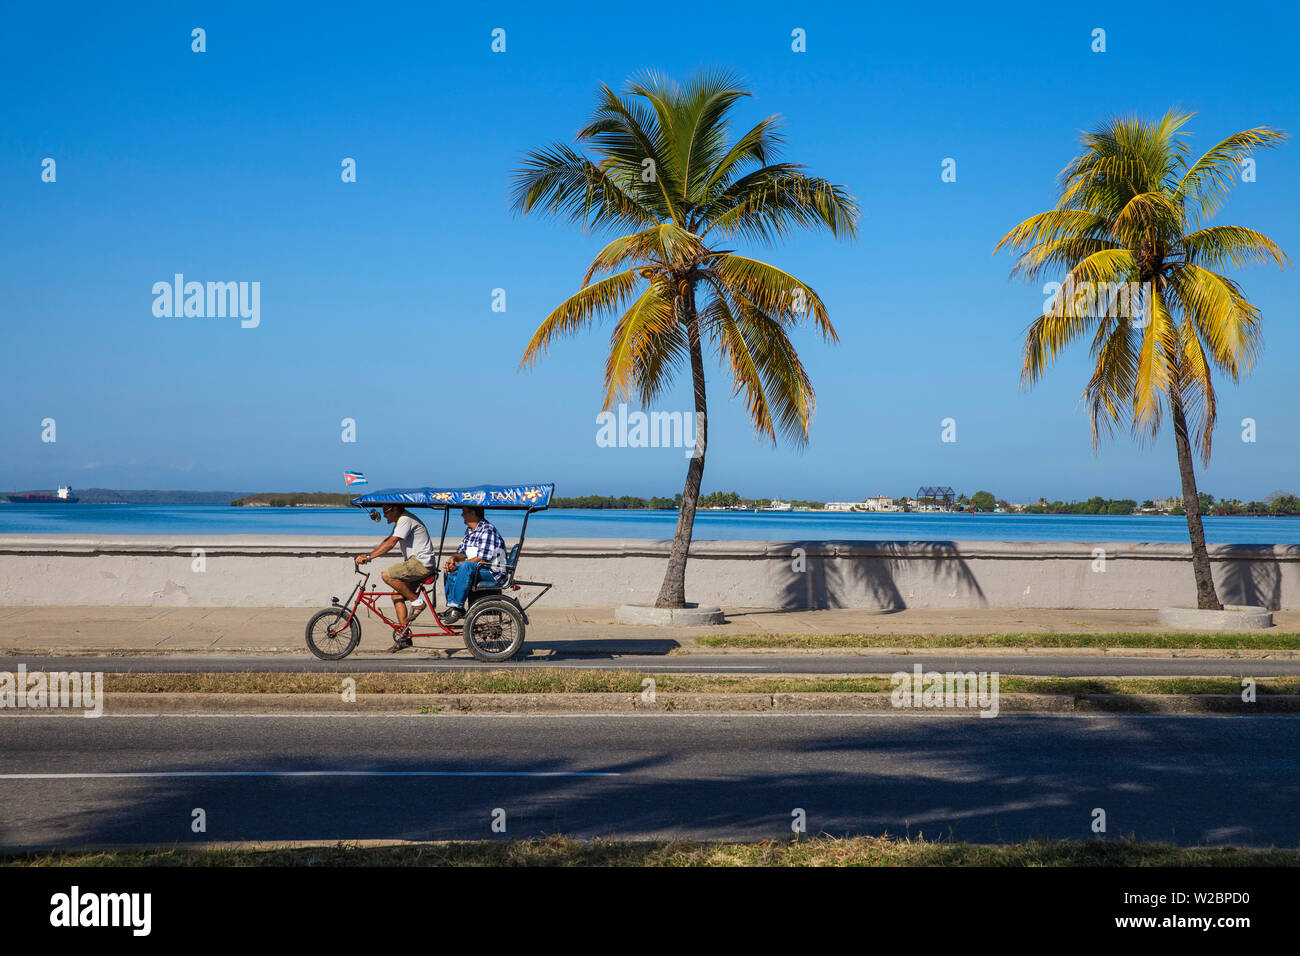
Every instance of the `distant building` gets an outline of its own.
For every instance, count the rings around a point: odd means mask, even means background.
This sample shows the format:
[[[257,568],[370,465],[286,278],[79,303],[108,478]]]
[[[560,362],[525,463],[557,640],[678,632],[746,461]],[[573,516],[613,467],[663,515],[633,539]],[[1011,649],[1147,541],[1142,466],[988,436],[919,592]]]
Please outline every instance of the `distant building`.
[[[898,506],[894,504],[894,499],[885,495],[877,495],[866,499],[862,504],[863,508],[868,511],[877,512],[895,512],[901,510]]]
[[[792,510],[792,505],[788,502],[777,499],[772,499],[767,509],[764,510],[777,511],[788,511]]]
[[[824,506],[824,511],[850,512],[862,509],[860,504],[855,502],[827,502]]]

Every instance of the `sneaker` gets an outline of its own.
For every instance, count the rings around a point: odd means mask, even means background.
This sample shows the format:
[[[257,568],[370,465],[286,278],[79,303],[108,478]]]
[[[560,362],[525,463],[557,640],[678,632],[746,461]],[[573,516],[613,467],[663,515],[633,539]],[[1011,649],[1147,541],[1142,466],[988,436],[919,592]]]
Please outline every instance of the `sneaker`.
[[[408,627],[401,634],[394,637],[394,642],[388,652],[395,653],[413,646],[413,642]]]
[[[449,606],[441,613],[440,617],[444,624],[452,624],[457,622],[464,617],[464,612],[462,608],[455,606]]]
[[[425,608],[425,603],[420,603],[422,604],[408,606],[408,625],[416,619]]]

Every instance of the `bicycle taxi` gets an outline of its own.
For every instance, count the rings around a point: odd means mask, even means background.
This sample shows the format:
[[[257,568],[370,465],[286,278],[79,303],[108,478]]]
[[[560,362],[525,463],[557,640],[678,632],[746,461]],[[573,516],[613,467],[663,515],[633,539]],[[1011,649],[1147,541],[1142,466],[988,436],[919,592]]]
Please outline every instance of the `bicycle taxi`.
[[[438,509],[444,513],[434,572],[416,590],[432,614],[431,629],[409,631],[412,639],[461,635],[472,656],[487,663],[510,660],[523,647],[528,610],[553,584],[516,579],[516,573],[530,515],[548,508],[555,484],[526,484],[505,486],[484,485],[467,488],[438,488],[386,489],[362,495],[349,504],[368,511],[373,521],[382,520],[374,506],[396,504],[408,509]],[[518,541],[505,553],[492,556],[492,567],[507,574],[502,585],[473,585],[467,600],[464,620],[450,627],[439,618],[435,603],[437,577],[441,570],[451,510],[472,504],[492,511],[523,511],[523,522]],[[376,615],[397,634],[400,629],[397,622],[388,618],[377,604],[380,598],[391,598],[396,592],[368,590],[371,573],[353,565],[356,574],[361,577],[345,602],[332,597],[331,606],[314,614],[306,629],[307,646],[321,660],[342,660],[355,650],[362,636],[358,611],[362,606]],[[525,587],[542,588],[524,605],[515,594]]]

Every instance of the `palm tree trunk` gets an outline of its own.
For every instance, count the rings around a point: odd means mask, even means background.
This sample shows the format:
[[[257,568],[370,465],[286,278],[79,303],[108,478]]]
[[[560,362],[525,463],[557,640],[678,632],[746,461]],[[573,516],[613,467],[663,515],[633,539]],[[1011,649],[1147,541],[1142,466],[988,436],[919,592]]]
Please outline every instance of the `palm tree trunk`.
[[[689,342],[696,417],[696,446],[689,464],[674,538],[663,583],[654,606],[661,608],[681,608],[686,606],[685,591],[685,571],[698,499],[702,482],[707,442],[707,413],[704,370],[700,334],[694,307],[694,289],[692,285],[677,301],[678,314],[687,326]]]
[[[1171,402],[1184,508],[1192,547],[1193,568],[1196,586],[1198,609],[1218,610],[1222,608],[1214,585],[1199,506],[1199,496],[1194,474],[1187,424],[1180,397],[1171,390]]]

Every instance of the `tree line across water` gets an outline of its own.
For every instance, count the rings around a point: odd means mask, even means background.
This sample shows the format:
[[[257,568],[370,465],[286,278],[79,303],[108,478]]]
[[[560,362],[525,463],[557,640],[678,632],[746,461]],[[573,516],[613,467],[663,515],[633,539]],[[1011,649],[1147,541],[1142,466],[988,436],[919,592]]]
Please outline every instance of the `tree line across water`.
[[[1041,498],[1035,503],[1021,506],[1017,512],[1035,514],[1126,515],[1157,510],[1155,502],[1149,498],[1139,506],[1135,499],[1110,499],[1095,495],[1084,501],[1051,501]],[[661,496],[644,497],[629,495],[590,495],[552,498],[551,507],[561,509],[679,511],[683,495],[679,493],[671,497]],[[1266,501],[1245,501],[1234,498],[1218,500],[1211,494],[1200,492],[1199,497],[1200,512],[1207,515],[1278,516],[1300,515],[1300,496],[1278,493]],[[231,500],[231,506],[262,507],[345,507],[356,495],[345,493],[292,493],[259,493]],[[699,497],[699,508],[761,509],[770,507],[774,499],[745,497],[734,491],[716,491]],[[962,511],[1011,511],[1012,505],[982,489],[969,496],[962,494],[954,499],[954,509]],[[823,510],[825,502],[794,499],[787,502],[795,509]],[[1180,500],[1168,510],[1168,514],[1183,515],[1184,511]],[[903,510],[910,510],[910,499],[898,498],[893,501]]]
[[[1037,503],[1020,506],[1016,512],[1034,514],[1124,515],[1158,510],[1154,500],[1148,499],[1139,504],[1136,499],[1114,499],[1094,496],[1082,501],[1049,501],[1040,497]],[[1199,494],[1200,513],[1214,515],[1300,515],[1300,497],[1288,494],[1273,495],[1270,500],[1244,502],[1235,498],[1216,501],[1214,496],[1203,492]],[[597,510],[680,510],[682,494],[671,497],[606,496],[598,495],[552,498],[552,507]],[[734,491],[716,491],[699,497],[697,507],[749,509],[770,507],[774,499],[745,497]],[[1013,506],[989,492],[980,490],[971,495],[961,494],[954,499],[954,508],[963,511],[1011,511]],[[788,502],[793,508],[823,510],[825,502],[790,498]],[[903,510],[910,510],[912,499],[896,498],[893,502]],[[1179,501],[1167,513],[1181,516],[1185,511]]]
[[[667,510],[676,511],[680,509],[683,495],[679,493],[671,497],[653,496],[648,499],[636,496],[608,496],[592,495],[573,497],[552,497],[552,507],[599,510]],[[702,508],[769,508],[774,498],[746,498],[732,491],[710,493],[699,497],[697,507]],[[788,503],[795,507],[817,510],[823,508],[824,502],[792,499]]]

